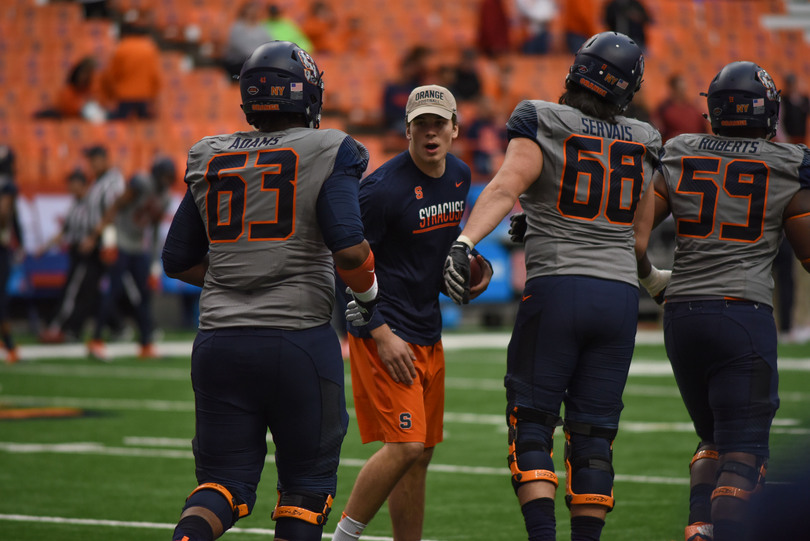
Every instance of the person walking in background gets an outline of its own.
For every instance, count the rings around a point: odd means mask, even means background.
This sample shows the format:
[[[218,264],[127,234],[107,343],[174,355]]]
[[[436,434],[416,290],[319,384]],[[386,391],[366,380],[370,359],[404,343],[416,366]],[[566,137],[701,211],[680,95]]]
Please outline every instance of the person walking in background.
[[[138,173],[131,178],[124,191],[112,204],[96,227],[97,235],[101,236],[106,228],[112,226],[115,230],[117,255],[110,269],[109,289],[102,297],[92,339],[92,349],[100,351],[104,349],[103,331],[105,323],[114,317],[121,295],[125,292],[134,311],[139,334],[139,344],[138,357],[142,359],[156,358],[157,354],[153,342],[154,329],[151,299],[150,280],[154,267],[158,264],[159,244],[159,227],[169,205],[169,190],[177,176],[176,166],[171,159],[157,156],[152,165],[149,173]]]
[[[665,345],[683,401],[692,420],[700,442],[690,464],[689,520],[685,532],[686,541],[737,541],[747,538],[748,499],[764,485],[769,449],[769,431],[778,406],[777,332],[772,311],[773,293],[771,266],[784,232],[806,271],[810,272],[810,150],[804,146],[769,141],[776,132],[780,106],[780,94],[767,71],[753,62],[737,61],[722,68],[708,86],[707,103],[713,135],[684,134],[667,141],[660,171],[655,175],[655,225],[671,213],[676,225],[675,258],[670,280],[665,291],[664,324]],[[639,276],[645,276],[652,267],[645,253],[639,264]]]
[[[205,137],[190,148],[185,179],[188,189],[172,221],[163,250],[163,265],[168,276],[202,287],[199,328],[191,356],[191,376],[195,397],[196,430],[193,445],[198,486],[187,499],[172,537],[173,541],[212,541],[253,510],[258,485],[266,460],[268,427],[275,447],[278,500],[273,513],[276,540],[319,541],[336,493],[340,450],[348,425],[340,344],[330,322],[334,297],[335,269],[370,318],[378,295],[373,253],[364,237],[358,202],[358,181],[367,167],[368,153],[362,145],[340,130],[319,130],[324,83],[315,60],[293,42],[275,41],[259,46],[244,63],[239,81],[245,119],[257,130]]]
[[[688,96],[686,81],[680,73],[673,73],[668,80],[668,95],[656,108],[653,112],[652,123],[660,131],[663,142],[683,133],[707,133],[708,125],[701,111]]]
[[[16,210],[16,201],[18,190],[15,181],[15,153],[8,145],[0,144],[0,337],[5,354],[5,361],[9,363],[15,363],[20,359],[12,333],[9,311],[9,301],[7,287],[16,248],[22,245],[20,228]]]
[[[356,316],[356,303],[350,302],[347,316],[351,324],[348,336],[355,410],[363,443],[382,440],[383,446],[368,460],[359,473],[332,540],[337,541],[356,540],[387,499],[395,539],[405,541],[421,540],[424,512],[427,469],[435,447],[443,438],[444,380],[444,354],[441,339],[442,319],[439,303],[444,255],[457,235],[472,177],[468,166],[448,151],[459,133],[456,100],[448,89],[434,84],[412,89],[404,111],[408,149],[391,159],[360,183],[360,202],[364,227],[375,257],[381,293],[375,316],[367,320]],[[476,256],[484,271],[483,280],[472,289],[471,298],[486,290],[493,270],[480,254]]]
[[[109,226],[101,227],[104,217],[124,190],[126,184],[121,170],[111,164],[107,148],[101,145],[95,145],[85,150],[93,180],[86,193],[82,211],[86,212],[85,220],[86,234],[77,247],[87,265],[89,278],[95,280],[96,292],[91,299],[78,299],[82,303],[92,302],[96,320],[100,317],[100,304],[94,299],[100,299],[109,293],[109,280],[103,280],[109,276],[109,271],[117,256],[117,250],[114,227]],[[103,344],[91,339],[87,344],[88,356],[100,360],[107,360],[107,353]],[[100,322],[107,325],[113,330],[120,330],[120,324],[117,319],[109,318]]]
[[[446,257],[444,278],[446,288],[465,302],[469,291],[469,254],[472,248],[492,231],[514,207],[517,199],[525,213],[525,256],[527,277],[507,353],[506,387],[508,432],[508,463],[530,541],[556,540],[555,493],[559,482],[552,459],[554,428],[563,425],[566,497],[571,516],[572,541],[599,540],[607,514],[614,506],[612,448],[619,426],[623,392],[633,354],[638,318],[639,296],[636,260],[648,243],[651,222],[643,217],[652,211],[651,181],[661,148],[660,134],[647,123],[621,116],[641,84],[645,65],[641,48],[626,35],[606,31],[588,39],[576,55],[565,79],[565,91],[557,103],[535,100],[519,102],[507,124],[509,141],[503,164],[479,196],[463,230]]]
[[[40,257],[53,247],[63,245],[67,247],[68,265],[65,283],[62,287],[57,309],[49,324],[40,334],[40,341],[47,343],[59,343],[64,341],[81,339],[85,321],[92,316],[97,308],[99,296],[98,286],[103,269],[97,250],[85,253],[80,250],[81,242],[90,234],[92,227],[86,196],[89,186],[88,178],[82,170],[76,169],[69,174],[67,180],[67,190],[72,199],[67,211],[61,230],[38,250],[36,257]]]

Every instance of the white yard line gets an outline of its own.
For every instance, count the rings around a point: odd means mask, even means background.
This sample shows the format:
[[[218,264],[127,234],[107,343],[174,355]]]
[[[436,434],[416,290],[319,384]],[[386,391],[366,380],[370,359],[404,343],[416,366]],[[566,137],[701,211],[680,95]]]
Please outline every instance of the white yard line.
[[[176,524],[163,523],[108,520],[96,519],[76,518],[11,514],[0,514],[0,521],[8,521],[30,523],[44,523],[86,526],[112,527],[117,528],[173,530]],[[273,529],[255,528],[242,528],[236,527],[228,530],[228,535],[237,534],[272,535],[276,534]],[[362,539],[372,541],[393,541],[392,537],[374,536],[364,535]],[[323,537],[331,540],[333,534],[324,532]]]

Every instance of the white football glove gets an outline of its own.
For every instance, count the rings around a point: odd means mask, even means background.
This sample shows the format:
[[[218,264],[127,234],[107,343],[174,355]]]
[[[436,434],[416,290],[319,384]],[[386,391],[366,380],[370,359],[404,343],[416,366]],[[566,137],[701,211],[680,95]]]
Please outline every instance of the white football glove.
[[[651,272],[644,278],[640,278],[639,281],[653,299],[659,304],[663,304],[665,292],[671,278],[672,270],[660,270],[651,265]]]

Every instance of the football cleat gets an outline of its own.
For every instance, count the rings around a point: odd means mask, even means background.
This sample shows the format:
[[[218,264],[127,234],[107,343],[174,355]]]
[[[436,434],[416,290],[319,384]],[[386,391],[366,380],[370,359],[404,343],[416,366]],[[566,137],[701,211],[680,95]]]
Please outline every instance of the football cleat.
[[[697,522],[686,527],[685,532],[685,541],[713,541],[713,525],[709,523]]]
[[[138,358],[142,360],[154,359],[158,359],[160,357],[152,343],[139,346]]]
[[[100,361],[107,362],[109,358],[104,342],[101,340],[90,340],[87,344],[87,353],[90,358]]]

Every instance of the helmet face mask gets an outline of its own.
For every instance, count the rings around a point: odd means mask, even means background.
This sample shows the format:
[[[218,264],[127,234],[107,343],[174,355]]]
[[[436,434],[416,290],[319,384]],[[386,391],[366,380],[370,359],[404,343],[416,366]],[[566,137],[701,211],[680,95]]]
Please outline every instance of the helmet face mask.
[[[781,96],[768,72],[753,62],[739,61],[728,64],[720,70],[712,81],[706,94],[709,120],[714,134],[738,128],[757,128],[766,129],[768,137],[772,137],[777,129]]]
[[[644,60],[642,50],[632,39],[618,32],[603,32],[590,37],[578,51],[566,77],[566,82],[573,82],[593,92],[606,101],[619,107],[620,111],[624,111],[632,100],[635,93],[640,89],[644,70]]]
[[[264,114],[276,112],[297,113],[304,115],[310,128],[319,128],[323,91],[322,73],[310,55],[294,43],[286,41],[273,41],[257,47],[244,63],[239,78],[242,106],[248,123],[255,125]]]

